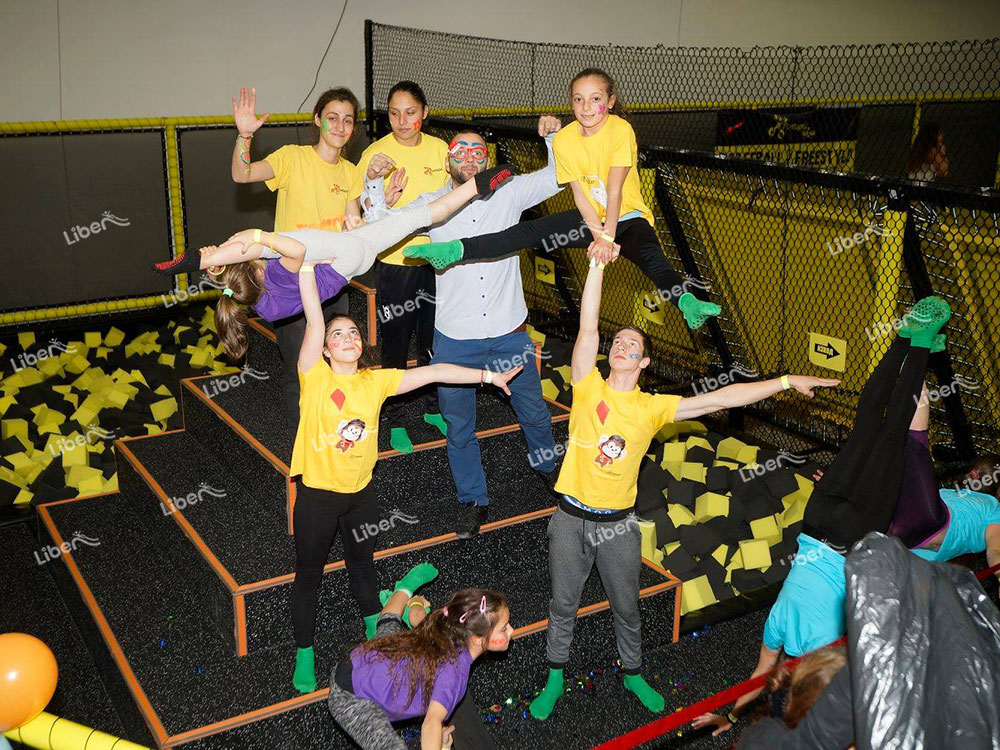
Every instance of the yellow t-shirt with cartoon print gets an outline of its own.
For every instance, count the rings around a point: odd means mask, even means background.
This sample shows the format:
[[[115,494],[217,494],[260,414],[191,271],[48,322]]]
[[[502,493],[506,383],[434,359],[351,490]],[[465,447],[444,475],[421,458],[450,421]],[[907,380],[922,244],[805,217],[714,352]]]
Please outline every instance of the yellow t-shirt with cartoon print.
[[[629,123],[616,115],[610,115],[598,132],[590,136],[581,135],[579,124],[575,122],[557,132],[553,140],[553,149],[555,160],[557,181],[561,184],[577,181],[581,184],[591,205],[596,209],[602,222],[606,221],[607,197],[607,183],[611,167],[631,167],[624,181],[619,218],[633,212],[639,212],[645,220],[655,227],[652,213],[643,200],[638,170],[638,151],[634,131]]]
[[[383,400],[397,393],[405,371],[400,369],[362,370],[352,375],[335,374],[325,359],[320,358],[307,372],[299,371],[300,395],[300,419],[292,453],[291,476],[301,475],[303,483],[310,487],[344,493],[353,493],[362,489],[370,482],[378,451],[379,414]]]
[[[360,176],[364,179],[370,162],[375,154],[382,153],[393,159],[397,168],[405,168],[407,184],[393,208],[402,208],[421,195],[439,190],[450,178],[446,166],[449,153],[447,142],[424,133],[418,145],[411,147],[400,145],[392,133],[374,142],[363,152],[358,165]],[[413,266],[426,264],[426,260],[402,256],[402,249],[408,246],[430,243],[430,238],[425,234],[419,234],[403,240],[380,254],[379,261],[393,265]]]
[[[281,232],[307,228],[342,231],[347,203],[360,197],[364,185],[363,176],[352,162],[342,157],[333,165],[321,159],[312,146],[288,144],[269,154],[264,160],[270,165],[275,176],[264,183],[272,191],[277,191],[274,231]]]
[[[589,374],[574,384],[569,427],[569,445],[555,488],[557,492],[571,496],[590,508],[606,510],[627,510],[635,505],[640,464],[652,438],[663,426],[673,421],[682,396],[644,393],[638,387],[627,393],[610,388],[595,366]]]

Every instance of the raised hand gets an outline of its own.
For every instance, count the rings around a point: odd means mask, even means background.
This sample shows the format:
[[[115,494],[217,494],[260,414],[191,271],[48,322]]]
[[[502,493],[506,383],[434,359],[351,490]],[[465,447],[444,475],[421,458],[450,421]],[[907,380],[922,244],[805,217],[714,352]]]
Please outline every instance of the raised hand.
[[[366,174],[366,179],[371,180],[381,177],[385,177],[395,166],[394,160],[386,154],[376,153],[372,158],[369,163]]]
[[[234,113],[234,121],[240,135],[250,135],[254,133],[262,126],[269,116],[268,112],[258,119],[255,113],[256,101],[256,89],[252,87],[249,91],[245,85],[240,91],[239,101],[236,97],[232,98]]]
[[[386,205],[391,208],[398,201],[406,187],[408,180],[406,175],[405,168],[401,167],[393,172],[385,188],[385,195]]]
[[[543,115],[539,117],[538,126],[538,135],[543,138],[552,133],[559,131],[562,127],[561,121],[558,117],[547,115]]]
[[[834,387],[840,384],[840,380],[797,375],[788,375],[788,381],[790,386],[797,391],[810,398],[814,397],[813,389],[817,387]]]

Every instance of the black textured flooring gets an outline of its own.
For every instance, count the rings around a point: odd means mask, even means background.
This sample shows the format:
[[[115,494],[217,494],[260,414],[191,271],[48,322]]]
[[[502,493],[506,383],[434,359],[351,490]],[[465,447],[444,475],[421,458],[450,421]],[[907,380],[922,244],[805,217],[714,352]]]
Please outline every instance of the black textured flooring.
[[[292,438],[282,411],[281,363],[276,344],[256,330],[251,339],[248,361],[258,375],[244,377],[239,387],[229,387],[227,382],[232,376],[199,379],[196,383],[201,390],[212,399],[277,457],[287,463],[291,460]],[[479,391],[476,402],[477,415],[476,430],[483,431],[517,424],[517,419],[507,397],[497,389],[484,386]],[[422,398],[408,393],[404,398],[404,412],[403,422],[414,445],[443,439],[443,435],[437,428],[424,422],[423,417],[425,407]],[[378,433],[379,451],[390,450],[390,426],[383,410]],[[565,408],[546,403],[552,416],[568,414]]]
[[[103,685],[97,668],[50,573],[50,566],[62,565],[61,561],[47,554],[48,542],[41,542],[30,532],[27,523],[0,527],[0,601],[2,605],[0,632],[26,633],[35,636],[47,644],[55,656],[59,671],[56,691],[45,711],[116,736],[124,734],[123,726]],[[72,539],[72,531],[65,539]],[[103,644],[92,644],[102,649]]]
[[[239,584],[255,582],[294,572],[294,540],[286,531],[286,501],[284,496],[270,495],[221,466],[189,433],[180,432],[128,442],[129,448],[171,498],[181,498],[197,492],[199,499],[181,512]],[[377,551],[435,537],[453,532],[458,506],[445,448],[440,448],[378,460],[373,476],[383,519],[395,519],[388,530],[378,532]],[[491,437],[482,441],[482,456],[491,503],[489,521],[495,521],[553,506],[554,502],[541,479],[528,464],[526,444],[520,430]],[[556,441],[566,440],[567,423],[553,425]],[[343,550],[339,537],[331,551],[330,562],[342,559]],[[433,491],[416,491],[418,479]],[[219,430],[230,429],[220,421]]]

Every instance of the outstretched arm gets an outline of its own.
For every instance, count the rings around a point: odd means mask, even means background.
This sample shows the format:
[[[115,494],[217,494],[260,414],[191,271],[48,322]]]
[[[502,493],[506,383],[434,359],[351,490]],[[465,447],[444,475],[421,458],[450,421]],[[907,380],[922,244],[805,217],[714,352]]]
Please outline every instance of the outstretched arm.
[[[313,265],[302,266],[298,273],[299,289],[306,322],[306,326],[298,358],[298,369],[303,373],[308,372],[317,361],[322,358],[322,351],[324,346],[325,324],[321,303],[316,283]]]
[[[736,408],[753,404],[773,396],[786,389],[782,381],[787,378],[788,388],[794,389],[810,398],[814,396],[813,389],[817,387],[833,387],[839,384],[839,380],[797,375],[790,375],[761,382],[734,384],[714,391],[696,396],[683,398],[678,405],[674,421],[683,421],[728,408]]]
[[[510,395],[507,383],[523,369],[523,364],[500,373],[495,373],[491,371],[469,368],[451,364],[439,363],[406,370],[396,395],[402,394],[432,383],[465,384],[480,384],[491,383]]]
[[[592,262],[589,269],[581,299],[579,331],[573,350],[571,362],[571,379],[574,384],[580,381],[595,367],[600,342],[598,325],[604,270],[600,265]]]
[[[1000,563],[1000,524],[991,524],[987,526],[985,534],[987,562],[989,567],[993,566]],[[996,571],[995,575],[1000,579],[1000,571]]]
[[[280,262],[289,271],[297,273],[305,257],[305,245],[297,240],[271,232],[266,232],[261,230],[247,229],[233,235],[221,246],[208,246],[200,249],[200,267],[203,271],[208,268],[230,265],[260,258],[265,249],[270,249],[280,254]]]
[[[266,161],[251,162],[250,155],[251,142],[255,133],[266,121],[269,115],[265,114],[259,119],[255,116],[256,88],[251,88],[249,94],[245,85],[240,92],[239,100],[233,96],[234,120],[239,133],[234,148],[232,160],[232,177],[235,182],[240,183],[260,182],[274,178],[274,172],[270,164]]]
[[[706,713],[694,719],[691,725],[696,729],[715,727],[712,736],[716,736],[732,727],[732,723],[727,716],[710,713]],[[780,655],[780,650],[773,650],[762,644],[757,666],[749,679],[764,675],[774,669]],[[762,687],[742,696],[738,699],[729,713],[735,715],[736,719],[740,717],[742,707],[756,699],[763,689]]]

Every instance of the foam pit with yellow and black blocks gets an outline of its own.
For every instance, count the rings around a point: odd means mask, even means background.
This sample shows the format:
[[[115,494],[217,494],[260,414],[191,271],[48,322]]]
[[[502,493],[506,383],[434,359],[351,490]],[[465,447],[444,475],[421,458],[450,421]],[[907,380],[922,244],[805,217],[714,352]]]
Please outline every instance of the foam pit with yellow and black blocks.
[[[159,433],[182,426],[179,405],[180,379],[191,376],[235,370],[224,361],[211,307],[196,303],[172,313],[171,318],[74,327],[0,334],[0,509],[118,490],[113,442],[115,438]]]

